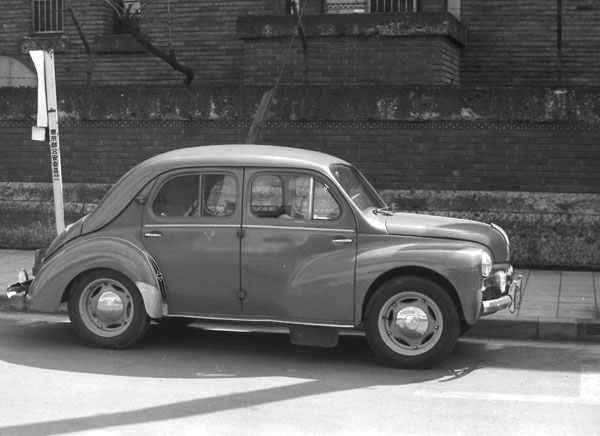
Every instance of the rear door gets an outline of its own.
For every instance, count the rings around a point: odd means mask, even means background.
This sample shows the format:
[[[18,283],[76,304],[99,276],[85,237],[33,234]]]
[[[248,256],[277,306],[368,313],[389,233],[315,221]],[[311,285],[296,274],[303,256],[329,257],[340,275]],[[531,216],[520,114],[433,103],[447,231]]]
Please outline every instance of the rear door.
[[[352,324],[354,315],[354,285],[357,238],[357,227],[355,219],[339,192],[331,188],[323,176],[305,171],[286,171],[267,169],[246,169],[245,198],[241,252],[243,303],[243,314],[253,318],[283,320],[294,322]]]
[[[241,306],[238,294],[240,287],[240,244],[239,233],[241,222],[241,186],[243,171],[238,168],[200,168],[175,171],[161,176],[155,185],[145,206],[141,238],[145,247],[159,264],[167,290],[167,301],[170,314],[209,315],[221,316],[241,314]]]

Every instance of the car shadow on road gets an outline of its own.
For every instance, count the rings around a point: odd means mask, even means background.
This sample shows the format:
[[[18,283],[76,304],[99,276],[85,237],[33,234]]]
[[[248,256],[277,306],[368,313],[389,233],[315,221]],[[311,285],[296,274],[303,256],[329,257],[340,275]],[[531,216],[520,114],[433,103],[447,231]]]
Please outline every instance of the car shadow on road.
[[[102,413],[89,416],[0,427],[0,435],[39,435],[87,431],[103,428],[191,417],[306,397],[378,386],[397,386],[430,382],[451,383],[480,369],[492,366],[546,370],[575,368],[580,356],[574,356],[550,345],[530,348],[520,343],[509,344],[472,340],[461,341],[451,356],[439,365],[429,370],[400,370],[382,366],[372,354],[363,336],[342,336],[338,347],[327,349],[291,345],[287,335],[275,332],[222,331],[191,326],[184,329],[168,329],[152,326],[143,341],[134,348],[125,350],[109,350],[86,347],[73,331],[69,323],[58,318],[54,321],[31,322],[24,326],[10,326],[10,340],[3,338],[0,359],[13,364],[60,371],[130,377],[209,379],[217,378],[288,377],[295,380],[292,384],[194,399],[115,413]],[[5,336],[5,324],[0,322],[0,333]],[[524,353],[529,353],[529,359],[520,358]],[[532,351],[538,358],[531,360]]]

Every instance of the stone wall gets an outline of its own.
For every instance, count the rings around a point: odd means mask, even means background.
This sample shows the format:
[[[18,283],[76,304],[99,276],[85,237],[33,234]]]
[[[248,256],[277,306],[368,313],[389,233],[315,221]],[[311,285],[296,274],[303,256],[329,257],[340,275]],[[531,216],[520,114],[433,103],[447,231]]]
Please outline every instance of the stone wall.
[[[393,210],[421,214],[425,213],[480,221],[500,225],[509,235],[511,242],[511,261],[518,267],[586,269],[600,270],[600,194],[561,194],[535,193],[434,190],[397,190],[383,189],[380,193]],[[55,228],[52,189],[51,183],[12,183],[0,182],[0,220],[3,229],[0,235],[0,248],[16,248],[29,249],[46,247],[56,235]],[[76,183],[65,185],[65,222],[70,223],[91,211],[109,188],[110,184],[96,184]]]
[[[56,235],[56,224],[54,210],[52,183],[38,183],[0,182],[0,248],[31,249],[47,247]],[[88,213],[94,208],[111,186],[105,185],[79,183],[64,185],[64,193],[65,221],[68,225]]]
[[[600,269],[600,194],[560,194],[537,192],[504,192],[413,190],[383,190],[382,197],[397,210],[418,213],[423,213],[469,219],[500,225],[510,236],[512,261],[515,265],[539,268]]]

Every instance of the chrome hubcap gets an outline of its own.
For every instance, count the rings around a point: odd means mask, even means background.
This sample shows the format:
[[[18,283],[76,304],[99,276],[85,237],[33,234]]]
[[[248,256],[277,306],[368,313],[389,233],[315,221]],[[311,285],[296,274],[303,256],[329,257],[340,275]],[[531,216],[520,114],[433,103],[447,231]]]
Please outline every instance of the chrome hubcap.
[[[413,306],[408,306],[398,311],[395,322],[398,329],[403,334],[409,337],[417,338],[420,337],[427,332],[429,325],[429,320],[426,313],[421,308]]]
[[[98,279],[90,283],[83,292],[80,300],[79,309],[82,319],[87,328],[99,336],[110,337],[116,336],[124,332],[132,321],[134,312],[132,297],[127,288],[117,281],[110,279]]]
[[[381,337],[388,347],[395,352],[405,355],[418,355],[427,352],[438,343],[444,328],[442,313],[437,304],[430,298],[418,292],[408,292],[397,294],[388,300],[382,307],[379,313],[379,321],[378,326]]]
[[[119,320],[123,313],[124,305],[119,295],[111,291],[108,291],[101,294],[97,302],[97,315],[98,319],[103,321],[106,323],[113,323]]]

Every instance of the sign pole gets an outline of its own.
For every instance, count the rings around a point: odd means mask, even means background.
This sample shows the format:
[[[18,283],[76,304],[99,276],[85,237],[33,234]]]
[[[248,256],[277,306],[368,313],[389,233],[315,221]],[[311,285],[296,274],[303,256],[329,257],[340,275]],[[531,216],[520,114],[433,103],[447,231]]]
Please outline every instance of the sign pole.
[[[45,128],[48,127],[48,139],[50,148],[51,166],[55,211],[56,230],[58,234],[62,233],[65,227],[64,218],[64,207],[60,150],[56,88],[54,61],[54,53],[51,51],[31,51],[30,53],[37,71],[38,77],[38,125],[32,129],[32,139],[37,140],[45,140]]]

